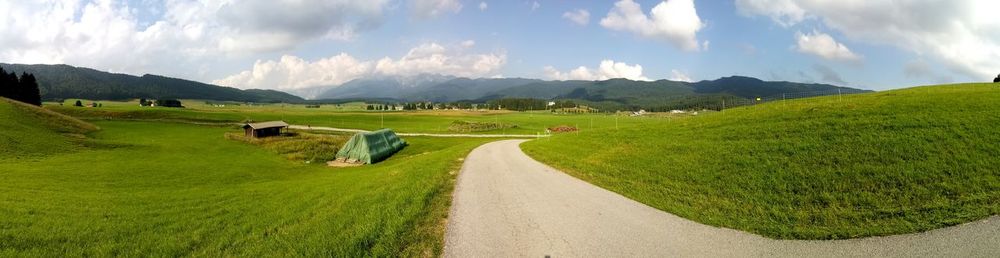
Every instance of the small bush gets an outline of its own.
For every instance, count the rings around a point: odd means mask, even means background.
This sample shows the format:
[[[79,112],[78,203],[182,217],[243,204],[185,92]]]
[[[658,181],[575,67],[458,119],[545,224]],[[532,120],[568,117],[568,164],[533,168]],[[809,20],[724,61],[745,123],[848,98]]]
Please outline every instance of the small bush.
[[[464,121],[454,121],[448,128],[449,131],[456,132],[480,132],[496,130],[518,128],[518,125],[509,123],[476,122]]]
[[[275,152],[284,156],[290,160],[314,163],[321,163],[335,159],[336,153],[339,149],[346,141],[348,137],[341,135],[318,134],[302,133],[287,133],[281,136],[261,138],[246,137],[242,132],[229,132],[225,134],[225,138],[231,140],[236,140],[253,144]]]

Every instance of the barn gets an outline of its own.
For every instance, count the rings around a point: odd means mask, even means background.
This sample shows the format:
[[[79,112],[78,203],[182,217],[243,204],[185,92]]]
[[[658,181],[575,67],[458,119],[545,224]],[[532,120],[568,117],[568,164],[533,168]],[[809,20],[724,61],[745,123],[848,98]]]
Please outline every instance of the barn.
[[[245,130],[245,136],[259,138],[273,136],[277,136],[281,134],[281,130],[289,126],[289,125],[283,121],[268,121],[270,122],[252,123],[247,123],[241,127]]]

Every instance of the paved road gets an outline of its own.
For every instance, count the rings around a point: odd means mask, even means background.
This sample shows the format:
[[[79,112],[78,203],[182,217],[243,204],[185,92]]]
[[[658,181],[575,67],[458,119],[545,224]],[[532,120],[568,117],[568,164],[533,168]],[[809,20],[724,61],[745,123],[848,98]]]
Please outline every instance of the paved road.
[[[399,136],[413,136],[436,137],[453,137],[476,138],[532,138],[547,137],[550,135],[544,134],[533,135],[515,134],[442,134],[420,133],[395,133]],[[341,132],[350,132],[354,133],[361,132],[369,132],[369,131],[357,129],[351,129],[327,127],[296,125],[291,125],[288,127],[292,129],[309,130],[336,131]]]
[[[915,234],[831,241],[775,240],[740,231],[699,224],[650,207],[569,176],[531,159],[520,150],[519,144],[525,140],[504,140],[483,145],[468,155],[459,176],[447,227],[445,257],[727,257],[740,256],[829,257],[860,256],[903,257],[1000,257],[1000,217],[996,216],[977,222]]]

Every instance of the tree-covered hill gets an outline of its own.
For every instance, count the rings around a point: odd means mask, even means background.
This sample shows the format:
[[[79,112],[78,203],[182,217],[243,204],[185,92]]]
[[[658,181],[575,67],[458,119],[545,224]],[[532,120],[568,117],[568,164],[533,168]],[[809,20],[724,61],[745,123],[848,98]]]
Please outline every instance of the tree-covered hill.
[[[1,68],[18,73],[26,72],[34,75],[37,79],[41,93],[42,99],[56,99],[77,98],[111,100],[119,100],[141,98],[198,99],[257,102],[302,102],[302,98],[279,91],[267,90],[243,90],[180,79],[147,74],[140,77],[124,74],[109,73],[88,68],[76,67],[65,65],[38,65],[6,64],[0,63]]]

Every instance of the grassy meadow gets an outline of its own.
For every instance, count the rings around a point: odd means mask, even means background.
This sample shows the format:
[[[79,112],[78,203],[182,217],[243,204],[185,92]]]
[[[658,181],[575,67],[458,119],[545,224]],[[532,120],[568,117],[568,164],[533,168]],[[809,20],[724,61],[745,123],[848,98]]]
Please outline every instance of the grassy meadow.
[[[594,114],[553,114],[548,112],[452,111],[373,112],[358,103],[307,108],[303,105],[217,106],[186,99],[184,109],[139,107],[136,102],[102,102],[103,108],[73,107],[72,102],[47,104],[41,109],[0,100],[0,248],[0,256],[435,256],[442,254],[444,228],[455,178],[466,153],[492,139],[408,137],[409,146],[381,164],[333,169],[323,164],[347,138],[345,134],[297,131],[282,138],[244,139],[236,122],[282,120],[293,124],[362,129],[394,128],[397,132],[451,133],[455,130],[488,134],[534,134],[562,124],[582,129],[521,144],[528,154],[567,173],[646,204],[698,222],[787,239],[837,239],[916,232],[977,220],[1000,212],[1000,88],[986,83],[914,88],[866,94],[792,100],[693,115],[656,114],[643,117]]]
[[[80,118],[112,120],[173,121],[205,123],[236,123],[249,120],[258,121],[283,120],[291,124],[372,130],[391,128],[398,132],[413,133],[456,133],[452,127],[455,122],[491,123],[501,125],[492,130],[467,130],[463,133],[482,134],[529,134],[544,133],[547,128],[562,125],[573,126],[585,130],[631,126],[666,118],[635,117],[601,114],[555,114],[546,111],[534,112],[488,111],[442,111],[438,110],[416,111],[363,111],[364,105],[348,103],[356,108],[338,108],[333,105],[324,105],[319,108],[305,108],[305,105],[275,104],[216,107],[204,104],[204,101],[188,100],[182,101],[187,108],[139,107],[138,102],[98,102],[103,104],[102,108],[79,107],[72,106],[72,99],[61,105],[54,103],[45,103],[48,109]]]
[[[6,102],[0,102],[3,129],[0,134],[4,147],[32,147],[0,154],[0,252],[0,256],[345,256],[435,256],[441,253],[445,218],[447,214],[453,182],[463,158],[470,150],[488,140],[408,137],[409,146],[393,157],[377,165],[348,168],[329,168],[319,164],[309,164],[285,154],[309,152],[290,150],[279,143],[251,143],[228,139],[224,135],[238,130],[233,125],[214,126],[148,121],[94,121],[101,129],[83,123],[79,129],[61,131],[43,124],[66,124],[76,119],[47,114],[46,122],[10,123],[33,120],[10,110],[17,108]]]
[[[529,155],[572,175],[656,208],[702,223],[747,231],[774,238],[793,239],[837,239],[917,232],[976,220],[1000,213],[1000,90],[995,84],[963,84],[913,88],[866,94],[793,100],[732,109],[710,114],[613,129],[601,129],[561,135],[524,143],[522,147]]]

